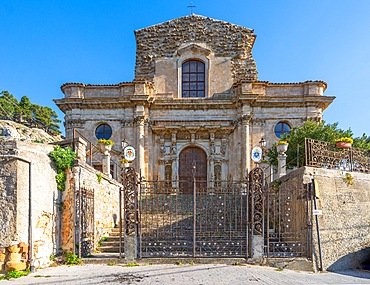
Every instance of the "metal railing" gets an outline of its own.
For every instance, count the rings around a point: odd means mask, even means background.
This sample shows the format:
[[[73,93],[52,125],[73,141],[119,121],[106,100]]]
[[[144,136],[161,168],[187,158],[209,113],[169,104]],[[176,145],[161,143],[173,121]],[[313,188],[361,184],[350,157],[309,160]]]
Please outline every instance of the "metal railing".
[[[329,169],[333,169],[345,171],[351,171],[356,172],[369,173],[370,169],[370,151],[356,148],[344,149],[336,148],[335,144],[327,142],[306,138],[305,141],[305,166],[310,166],[320,168]]]

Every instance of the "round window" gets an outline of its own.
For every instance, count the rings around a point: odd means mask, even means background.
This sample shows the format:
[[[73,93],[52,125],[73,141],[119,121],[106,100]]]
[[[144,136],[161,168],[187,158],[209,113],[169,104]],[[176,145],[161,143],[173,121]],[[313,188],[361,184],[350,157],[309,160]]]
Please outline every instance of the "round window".
[[[290,125],[284,122],[281,122],[277,123],[274,129],[274,132],[277,137],[280,138],[282,134],[288,133],[289,132],[291,128]]]
[[[112,128],[107,124],[101,124],[96,128],[95,133],[95,135],[97,139],[106,139],[106,140],[110,139],[110,138],[112,134]]]

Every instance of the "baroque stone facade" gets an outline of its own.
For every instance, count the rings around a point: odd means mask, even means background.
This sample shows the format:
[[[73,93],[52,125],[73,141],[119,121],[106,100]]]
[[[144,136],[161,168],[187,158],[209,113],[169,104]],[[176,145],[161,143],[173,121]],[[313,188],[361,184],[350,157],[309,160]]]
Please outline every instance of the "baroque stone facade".
[[[267,141],[267,148],[277,141],[281,133],[310,119],[321,121],[323,111],[331,104],[335,97],[322,95],[328,85],[322,81],[309,81],[294,83],[273,83],[258,80],[256,65],[252,55],[252,49],[256,38],[253,30],[225,22],[197,15],[190,15],[135,31],[137,49],[136,56],[135,79],[131,82],[108,85],[95,85],[79,83],[67,83],[61,86],[64,98],[55,100],[56,104],[65,114],[66,139],[73,137],[73,129],[77,130],[94,144],[101,135],[99,128],[108,128],[111,132],[102,135],[116,143],[113,149],[117,154],[116,158],[112,154],[112,160],[118,163],[121,141],[125,140],[137,149],[137,158],[134,166],[147,179],[171,180],[184,179],[188,177],[178,169],[190,169],[192,163],[205,164],[205,172],[197,177],[210,181],[230,179],[242,179],[247,171],[255,167],[251,158],[251,149],[258,144],[262,137]],[[196,161],[200,156],[194,157],[194,161],[185,160],[184,150],[200,150],[204,161]]]

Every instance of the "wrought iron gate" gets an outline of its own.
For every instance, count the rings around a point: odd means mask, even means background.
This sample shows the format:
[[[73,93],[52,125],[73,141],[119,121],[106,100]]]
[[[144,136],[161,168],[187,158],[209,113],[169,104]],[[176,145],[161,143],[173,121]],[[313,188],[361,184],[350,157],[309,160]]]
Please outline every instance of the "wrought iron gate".
[[[275,182],[269,185],[265,185],[264,174],[261,168],[256,168],[249,173],[248,180],[242,181],[220,181],[216,183],[201,181],[137,181],[135,172],[133,168],[126,172],[124,206],[125,235],[135,235],[138,240],[138,247],[137,258],[156,257],[251,257],[256,258],[267,257],[311,257],[312,237],[312,197],[311,184],[304,185],[299,179],[288,180],[284,182]],[[140,185],[137,193],[135,185]]]
[[[277,181],[272,183],[266,188],[265,195],[265,221],[266,219],[265,228],[266,233],[265,240],[265,257],[305,257],[310,259],[312,256],[312,212],[313,206],[312,199],[312,183],[304,184],[298,179],[292,179],[287,181]]]
[[[78,238],[78,246],[76,250],[78,253],[79,257],[85,257],[94,252],[94,189],[80,188],[76,193],[75,201],[76,205],[76,225],[77,223],[76,231],[76,235]]]
[[[207,182],[197,181],[190,183],[181,183],[177,181],[170,185],[162,181],[145,181],[140,184],[140,238],[140,257],[233,257],[237,256],[246,257],[248,245],[248,205],[247,184],[242,182],[221,182],[218,187],[210,187]],[[189,185],[190,190],[175,188],[171,185]]]

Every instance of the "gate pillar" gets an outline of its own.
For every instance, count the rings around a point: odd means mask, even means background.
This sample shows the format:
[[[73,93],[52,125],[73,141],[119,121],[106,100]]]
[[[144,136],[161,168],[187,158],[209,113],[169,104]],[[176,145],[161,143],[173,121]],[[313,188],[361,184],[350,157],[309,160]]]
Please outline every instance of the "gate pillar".
[[[252,249],[252,259],[254,260],[261,259],[263,258],[264,248],[264,237],[261,235],[252,235],[252,245],[251,243]]]
[[[250,211],[251,233],[251,255],[252,259],[259,259],[263,258],[264,250],[264,219],[263,194],[264,174],[262,168],[258,167],[254,169],[249,173],[250,198],[251,204]]]
[[[127,261],[131,261],[135,260],[138,256],[138,226],[139,222],[138,203],[138,186],[136,173],[134,167],[128,167],[124,169],[124,248],[125,258]]]

